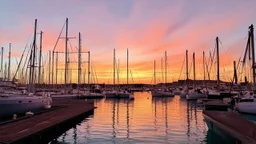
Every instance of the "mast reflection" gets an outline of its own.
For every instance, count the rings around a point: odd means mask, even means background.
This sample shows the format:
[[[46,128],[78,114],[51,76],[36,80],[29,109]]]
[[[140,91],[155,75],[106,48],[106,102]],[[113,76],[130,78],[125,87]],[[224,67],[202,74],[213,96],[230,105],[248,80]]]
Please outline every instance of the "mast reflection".
[[[78,143],[77,142],[77,127],[76,125],[73,129],[73,134],[74,144]]]
[[[129,134],[130,130],[129,121],[130,120],[129,117],[129,100],[127,100],[126,108],[127,108],[126,114],[127,126],[127,138],[129,138]]]
[[[190,119],[189,106],[189,101],[187,101],[187,132],[186,134],[189,138],[190,136]]]
[[[113,132],[112,130],[113,140],[116,136],[116,132],[115,123],[115,115],[116,111],[115,113],[116,109],[116,101],[114,98],[113,102],[113,106],[112,115],[112,126]]]
[[[157,111],[157,104],[156,99],[152,99],[154,98],[151,99],[154,101],[154,121],[155,131],[157,131],[157,113],[156,115]]]

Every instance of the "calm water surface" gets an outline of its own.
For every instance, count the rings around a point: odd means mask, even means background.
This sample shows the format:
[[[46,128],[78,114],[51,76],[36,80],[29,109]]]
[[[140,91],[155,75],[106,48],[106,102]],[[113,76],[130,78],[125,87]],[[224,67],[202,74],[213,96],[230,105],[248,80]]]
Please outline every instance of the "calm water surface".
[[[207,126],[203,120],[202,107],[196,105],[195,102],[188,102],[184,99],[182,99],[178,96],[171,98],[152,98],[150,93],[135,93],[135,100],[131,101],[123,99],[107,99],[95,100],[95,106],[98,108],[94,110],[94,114],[64,133],[59,137],[49,142],[51,143],[112,143],[116,144],[123,143],[155,143],[153,144],[162,143],[190,143],[194,144],[201,143],[226,143],[220,137],[208,130]]]

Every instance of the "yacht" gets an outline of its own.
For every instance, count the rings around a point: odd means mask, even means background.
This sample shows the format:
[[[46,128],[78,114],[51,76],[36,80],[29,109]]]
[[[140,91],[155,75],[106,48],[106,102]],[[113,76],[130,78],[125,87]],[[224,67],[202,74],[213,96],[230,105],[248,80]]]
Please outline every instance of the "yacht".
[[[192,92],[186,95],[186,99],[189,100],[196,100],[200,98],[205,98],[208,96],[206,94],[199,89],[197,89]]]
[[[13,115],[14,114],[24,114],[29,111],[33,112],[34,113],[44,109],[48,109],[52,107],[51,106],[52,100],[50,96],[46,94],[47,95],[42,96],[30,94],[29,95],[25,94],[13,95],[12,93],[11,95],[7,94],[1,94],[0,99],[0,109],[1,109],[0,113],[0,117],[8,117]]]
[[[247,92],[242,93],[243,95],[243,99],[242,97],[238,103],[237,101],[237,108],[239,112],[244,113],[252,114],[256,114],[256,103],[255,94],[252,93],[254,92],[245,91]]]

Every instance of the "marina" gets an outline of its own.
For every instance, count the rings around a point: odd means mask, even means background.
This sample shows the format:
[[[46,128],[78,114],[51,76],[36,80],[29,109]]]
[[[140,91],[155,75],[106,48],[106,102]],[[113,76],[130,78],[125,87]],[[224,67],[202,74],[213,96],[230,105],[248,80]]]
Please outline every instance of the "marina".
[[[55,1],[49,2],[18,1],[10,0],[1,3],[0,43],[0,144],[19,144],[36,143],[40,144],[79,143],[154,143],[188,143],[195,144],[199,143],[210,144],[220,143],[231,144],[235,143],[250,144],[256,143],[256,71],[255,48],[255,9],[256,1],[226,1],[216,2],[199,0],[195,2],[188,1],[176,2],[167,0],[155,1],[151,0],[145,1],[120,1],[116,0],[106,1],[63,1],[61,4]],[[241,13],[235,15],[236,10]]]
[[[57,133],[63,132],[72,122],[74,126],[74,120],[76,124],[78,118],[83,118],[87,115],[93,114],[94,106],[93,101],[84,101],[68,99],[58,99],[55,105],[58,106],[63,106],[55,110],[50,111],[41,113],[31,117],[27,117],[16,121],[9,121],[8,123],[4,123],[0,125],[0,143],[45,143],[46,138],[45,137],[53,135]]]

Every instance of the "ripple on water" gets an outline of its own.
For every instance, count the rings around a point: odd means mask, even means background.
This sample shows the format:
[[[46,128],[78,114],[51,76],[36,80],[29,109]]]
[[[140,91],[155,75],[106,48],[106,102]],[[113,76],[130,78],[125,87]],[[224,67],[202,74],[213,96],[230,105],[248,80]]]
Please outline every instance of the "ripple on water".
[[[94,110],[94,114],[64,133],[56,139],[51,141],[51,143],[102,143],[106,144],[111,143],[151,143],[192,143],[209,143],[209,138],[207,139],[208,130],[203,120],[202,108],[197,106],[195,102],[188,102],[184,99],[180,99],[178,95],[173,98],[152,98],[150,93],[135,93],[135,100],[131,101],[123,99],[109,99],[95,100],[95,105],[98,108]]]

